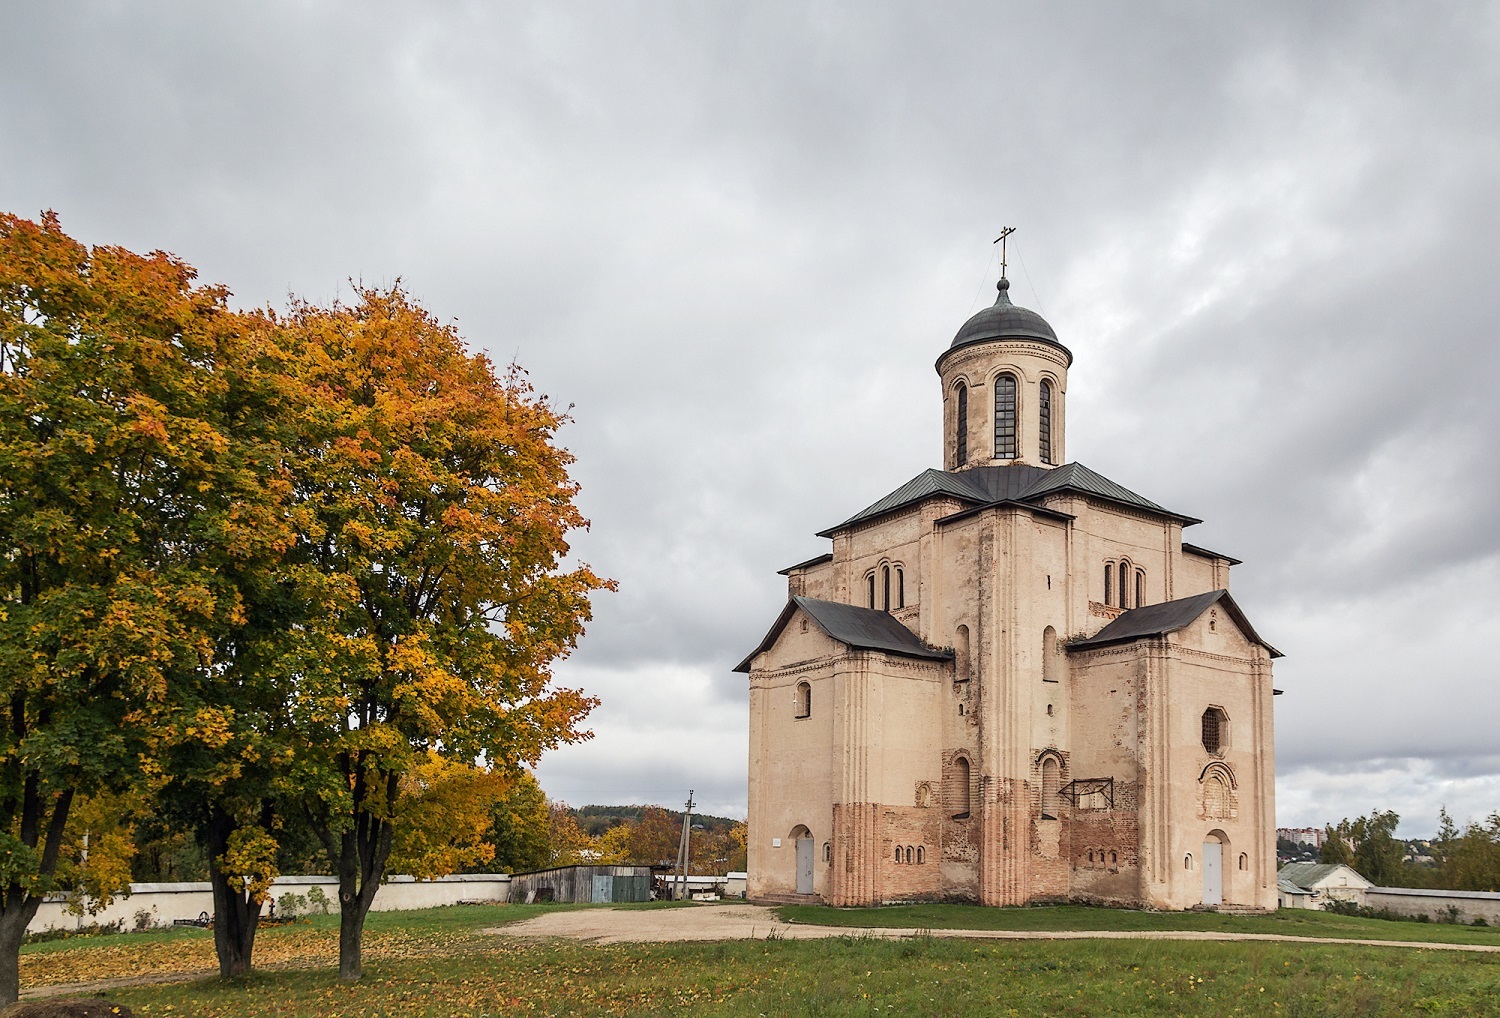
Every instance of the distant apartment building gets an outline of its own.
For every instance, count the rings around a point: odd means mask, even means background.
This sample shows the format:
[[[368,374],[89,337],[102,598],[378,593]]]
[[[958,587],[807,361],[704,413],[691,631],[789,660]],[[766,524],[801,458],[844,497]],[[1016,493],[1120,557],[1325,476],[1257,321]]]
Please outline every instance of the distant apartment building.
[[[1309,827],[1307,828],[1276,828],[1276,834],[1278,839],[1290,841],[1295,844],[1306,845],[1321,850],[1325,840],[1325,829]]]

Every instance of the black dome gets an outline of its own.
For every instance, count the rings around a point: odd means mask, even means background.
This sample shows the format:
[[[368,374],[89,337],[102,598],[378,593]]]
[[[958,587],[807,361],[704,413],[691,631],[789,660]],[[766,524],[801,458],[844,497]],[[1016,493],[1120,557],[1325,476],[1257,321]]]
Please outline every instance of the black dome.
[[[1012,304],[1008,296],[1009,281],[1002,278],[998,284],[999,295],[994,305],[975,314],[960,329],[951,344],[950,349],[981,341],[1000,338],[1029,338],[1061,346],[1052,327],[1036,312]]]

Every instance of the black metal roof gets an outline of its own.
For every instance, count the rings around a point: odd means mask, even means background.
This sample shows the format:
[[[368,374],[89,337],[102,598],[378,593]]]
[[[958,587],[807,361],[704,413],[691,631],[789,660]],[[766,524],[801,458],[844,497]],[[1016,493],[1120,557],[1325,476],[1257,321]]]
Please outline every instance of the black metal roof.
[[[1184,552],[1210,558],[1220,559],[1226,561],[1231,565],[1237,565],[1242,564],[1242,560],[1189,543],[1184,541],[1181,546]]]
[[[1077,462],[1053,468],[1021,464],[975,467],[953,472],[929,469],[837,526],[821,531],[818,536],[827,537],[839,530],[915,504],[935,495],[948,495],[975,507],[1008,502],[1034,503],[1046,495],[1070,491],[1093,496],[1175,519],[1186,525],[1200,523],[1198,519],[1173,512],[1129,490]]]
[[[1091,637],[1071,643],[1069,649],[1085,649],[1131,641],[1142,637],[1164,635],[1187,627],[1212,605],[1219,604],[1224,608],[1249,639],[1265,647],[1273,658],[1280,658],[1282,654],[1258,635],[1227,590],[1216,590],[1189,597],[1128,610],[1116,618]]]
[[[955,349],[972,344],[996,339],[1015,338],[1036,340],[1055,347],[1066,355],[1068,364],[1072,363],[1072,353],[1059,342],[1050,324],[1038,313],[1012,304],[1008,296],[1009,281],[1002,278],[997,285],[999,293],[994,305],[975,314],[961,327],[944,356]]]
[[[798,609],[804,610],[829,637],[854,649],[876,650],[901,656],[947,661],[953,657],[953,652],[929,647],[888,612],[800,596],[793,596],[758,647],[733,670],[747,673],[754,658],[771,647],[785,626]]]
[[[831,553],[825,553],[777,571],[779,575],[787,575],[794,571],[816,565],[831,561],[833,557]]]

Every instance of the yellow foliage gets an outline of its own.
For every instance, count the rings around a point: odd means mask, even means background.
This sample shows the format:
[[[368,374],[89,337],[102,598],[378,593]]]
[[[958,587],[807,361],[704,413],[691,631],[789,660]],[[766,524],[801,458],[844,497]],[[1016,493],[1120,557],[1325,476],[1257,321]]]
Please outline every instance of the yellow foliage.
[[[632,825],[616,824],[594,839],[593,849],[597,854],[597,862],[601,864],[620,864],[633,862]]]
[[[73,801],[60,850],[54,885],[67,896],[68,910],[75,915],[98,914],[122,894],[128,894],[131,877],[131,865],[136,852],[132,815],[138,811],[132,796],[100,794],[92,797],[76,796]]]
[[[238,828],[230,835],[225,854],[213,861],[227,877],[230,887],[241,894],[249,893],[252,900],[262,904],[271,897],[270,888],[279,873],[276,863],[277,841],[267,830],[255,825],[247,824]]]
[[[444,759],[436,753],[426,753],[402,777],[396,811],[390,869],[428,880],[487,862],[494,856],[494,848],[488,839],[494,807],[504,799],[510,784],[503,775],[480,767]]]

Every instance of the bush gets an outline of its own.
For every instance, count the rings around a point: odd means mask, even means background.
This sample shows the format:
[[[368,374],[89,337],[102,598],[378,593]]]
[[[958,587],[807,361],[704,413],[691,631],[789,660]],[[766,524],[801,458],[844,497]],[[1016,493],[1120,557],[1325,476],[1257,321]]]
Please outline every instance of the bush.
[[[314,885],[307,891],[306,898],[310,913],[315,912],[320,915],[326,915],[330,914],[331,901],[327,895],[320,886]]]
[[[26,933],[23,937],[23,943],[37,943],[82,937],[108,935],[122,933],[124,928],[124,918],[108,923],[93,923],[81,925],[75,928],[52,928],[32,933]]]
[[[286,892],[277,899],[277,906],[279,910],[279,918],[286,922],[296,919],[299,915],[307,914],[308,899],[301,895],[290,892]]]
[[[152,928],[155,924],[155,909],[142,908],[133,913],[133,930],[136,932],[143,932]]]

